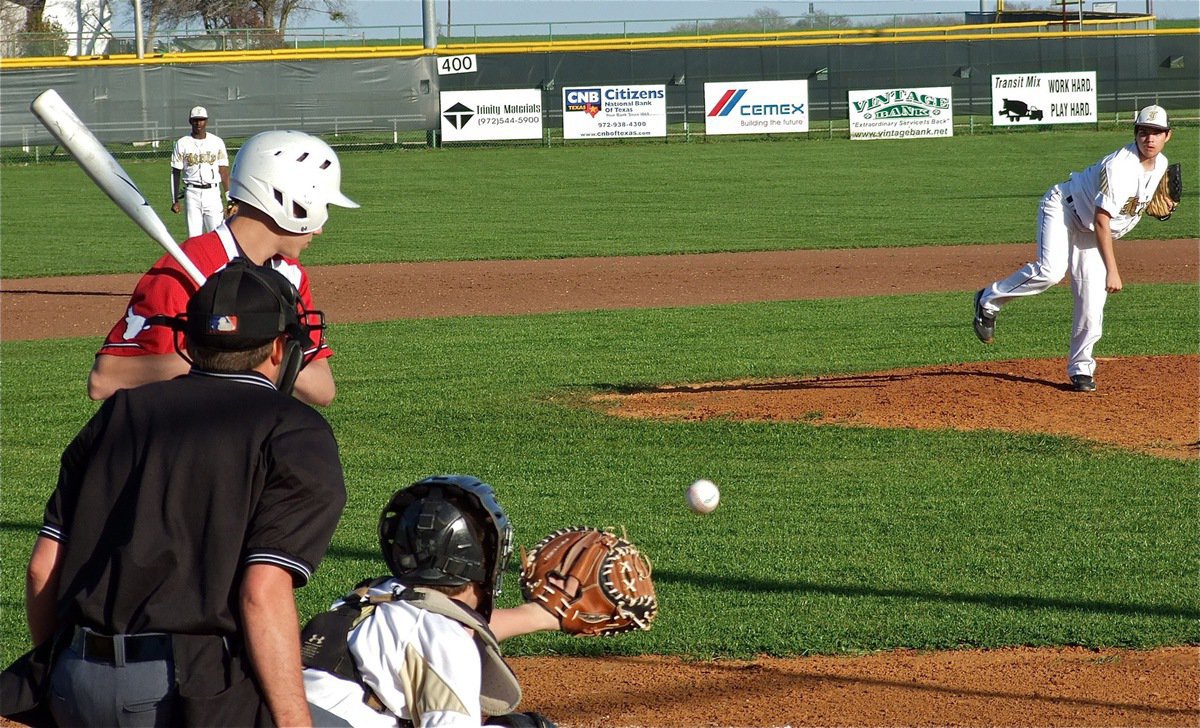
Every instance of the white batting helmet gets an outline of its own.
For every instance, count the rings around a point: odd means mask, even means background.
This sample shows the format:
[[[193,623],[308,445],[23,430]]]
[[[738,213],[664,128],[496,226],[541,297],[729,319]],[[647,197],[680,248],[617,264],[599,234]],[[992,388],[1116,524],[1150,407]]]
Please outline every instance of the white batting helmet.
[[[328,220],[328,204],[354,209],[360,206],[340,192],[341,169],[337,156],[333,149],[321,139],[302,132],[279,130],[259,133],[246,141],[235,157],[230,174],[230,197],[264,211],[284,230],[294,233],[313,232],[322,228]]]

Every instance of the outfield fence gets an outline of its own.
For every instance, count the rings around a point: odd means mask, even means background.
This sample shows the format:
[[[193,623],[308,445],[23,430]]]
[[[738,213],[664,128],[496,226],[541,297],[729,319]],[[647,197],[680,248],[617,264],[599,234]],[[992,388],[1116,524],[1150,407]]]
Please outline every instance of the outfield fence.
[[[1196,123],[1200,115],[1200,77],[1196,55],[1200,29],[1159,31],[1102,29],[1048,34],[1042,28],[1002,34],[957,29],[906,29],[893,35],[812,33],[736,34],[686,39],[619,39],[567,41],[537,45],[510,43],[428,49],[393,47],[358,49],[185,54],[167,59],[78,59],[49,67],[24,67],[6,62],[0,70],[0,159],[7,164],[39,163],[58,154],[51,137],[28,110],[29,103],[45,88],[56,88],[104,143],[130,156],[166,155],[175,139],[188,133],[187,110],[198,103],[210,109],[210,130],[232,143],[265,129],[290,128],[322,135],[334,143],[386,148],[440,144],[441,94],[451,91],[537,89],[541,99],[542,138],[523,142],[459,142],[455,145],[606,143],[563,141],[562,89],[567,86],[630,84],[660,85],[665,91],[666,137],[627,143],[706,141],[705,84],[803,79],[807,84],[811,127],[800,138],[845,137],[849,94],[857,90],[934,86],[951,88],[955,134],[1007,133],[1014,130],[993,128],[992,75],[1089,71],[1097,74],[1096,125],[1127,123],[1141,106],[1154,102],[1168,109],[1179,123]],[[438,61],[467,52],[477,59],[476,72],[442,75]]]
[[[849,124],[845,119],[823,121],[802,134],[706,135],[703,123],[670,122],[665,137],[573,140],[564,138],[561,126],[547,126],[541,139],[462,142],[443,142],[438,135],[420,131],[401,131],[395,128],[372,128],[360,120],[349,118],[332,120],[335,126],[340,122],[345,125],[343,130],[319,135],[339,152],[357,152],[417,150],[425,149],[464,150],[494,146],[560,148],[574,145],[609,146],[662,144],[700,144],[797,143],[850,138]],[[19,166],[66,163],[73,164],[73,158],[57,144],[32,144],[24,147],[0,147],[0,166]],[[955,117],[954,135],[1013,135],[1054,133],[1079,127],[1013,128],[992,125],[990,113]],[[105,145],[115,158],[126,160],[170,160],[172,142],[109,143]],[[1111,114],[1091,125],[1098,131],[1128,130],[1136,105],[1127,113]],[[1172,111],[1172,124],[1177,128],[1200,127],[1200,108]],[[247,136],[225,136],[225,141],[232,157]],[[682,107],[667,107],[671,119],[681,119],[684,113]],[[1129,100],[1144,105],[1159,101],[1148,97]],[[702,107],[692,108],[692,114],[701,114]]]

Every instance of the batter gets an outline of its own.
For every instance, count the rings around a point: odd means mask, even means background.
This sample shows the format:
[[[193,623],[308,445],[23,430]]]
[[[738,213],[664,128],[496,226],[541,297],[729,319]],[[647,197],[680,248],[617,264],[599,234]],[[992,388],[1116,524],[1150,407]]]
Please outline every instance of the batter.
[[[259,133],[242,144],[230,174],[232,198],[239,203],[239,212],[212,232],[186,241],[179,247],[206,277],[220,270],[231,260],[244,257],[257,265],[269,265],[294,284],[306,311],[314,310],[309,279],[298,258],[327,223],[330,205],[351,208],[359,206],[340,192],[341,170],[336,153],[324,141],[302,132],[277,130]],[[87,384],[91,399],[106,399],[118,390],[187,374],[188,363],[176,353],[170,333],[146,323],[156,315],[175,316],[181,314],[196,286],[171,255],[165,255],[141,278],[95,359]],[[301,370],[295,384],[295,395],[309,404],[327,406],[337,392],[328,358],[332,353],[322,340],[306,355],[313,360]]]
[[[1172,135],[1166,110],[1152,105],[1141,109],[1134,122],[1134,141],[1049,189],[1039,206],[1037,234],[1038,258],[1006,278],[994,282],[975,294],[974,332],[983,343],[993,342],[996,316],[1004,304],[1018,297],[1037,295],[1059,282],[1070,271],[1074,307],[1067,373],[1074,391],[1089,392],[1096,390],[1093,348],[1102,336],[1103,311],[1109,293],[1121,292],[1123,285],[1116,260],[1114,242],[1136,227],[1169,164],[1162,150]]]

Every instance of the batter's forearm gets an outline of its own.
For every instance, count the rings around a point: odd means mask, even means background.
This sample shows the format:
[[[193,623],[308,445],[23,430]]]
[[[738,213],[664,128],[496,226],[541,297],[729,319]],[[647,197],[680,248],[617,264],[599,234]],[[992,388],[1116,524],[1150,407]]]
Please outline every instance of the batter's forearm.
[[[336,394],[336,386],[329,363],[327,358],[313,361],[301,371],[297,377],[293,391],[296,397],[309,404],[317,406],[327,406],[332,403]]]
[[[113,395],[118,389],[127,389],[156,381],[165,381],[190,372],[190,365],[176,353],[167,354],[127,357],[101,354],[96,357],[88,381],[88,396],[94,400],[103,400]]]

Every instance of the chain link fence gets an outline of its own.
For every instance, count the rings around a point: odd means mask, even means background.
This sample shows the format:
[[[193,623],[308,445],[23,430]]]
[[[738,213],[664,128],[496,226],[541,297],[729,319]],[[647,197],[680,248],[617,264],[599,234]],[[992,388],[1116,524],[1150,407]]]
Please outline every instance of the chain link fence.
[[[666,136],[652,138],[564,139],[561,124],[544,127],[542,138],[537,140],[479,141],[443,143],[438,132],[416,131],[399,131],[372,127],[368,124],[336,133],[318,134],[338,151],[462,150],[491,147],[522,147],[561,148],[573,146],[612,146],[659,144],[729,144],[775,142],[817,142],[850,138],[849,122],[844,118],[815,121],[807,133],[707,135],[703,123],[704,107],[692,107],[685,112],[680,106],[669,106]],[[1080,124],[1045,127],[994,126],[989,108],[982,113],[971,114],[955,111],[954,135],[1014,135],[1051,133],[1079,128]],[[74,163],[68,152],[53,144],[36,144],[20,147],[0,147],[0,166],[22,166],[43,164]],[[119,160],[170,160],[172,142],[106,143],[106,148]],[[1120,131],[1129,129],[1135,109],[1162,100],[1147,96],[1132,96],[1121,101],[1128,111],[1105,114],[1091,127],[1098,131]],[[1177,128],[1200,128],[1200,108],[1171,109],[1172,125]],[[224,137],[230,156],[234,155],[246,137]]]
[[[838,14],[819,12],[802,15],[786,16],[768,13],[742,18],[689,18],[638,20],[437,24],[438,45],[508,42],[530,42],[666,36],[690,37],[719,34],[761,34],[812,31],[890,30],[973,25],[977,28],[998,22],[995,13],[947,12],[872,14]],[[290,27],[282,33],[272,28],[225,28],[183,27],[153,30],[144,40],[146,54],[190,52],[349,47],[389,45],[424,45],[422,24],[391,25],[340,25],[300,28]],[[91,29],[84,38],[59,27],[38,32],[9,32],[0,37],[0,57],[38,57],[63,55],[73,51],[82,55],[136,54],[136,39],[132,30]],[[1094,29],[1121,27],[1127,29],[1152,29],[1157,23],[1151,18],[1132,20],[1130,15],[1106,15],[1091,13]],[[1043,12],[1015,14],[1005,20],[1035,22],[1040,18],[1048,32],[1080,27],[1078,20]],[[1028,32],[1029,28],[991,27],[990,33]],[[1108,17],[1113,24],[1096,24]]]

